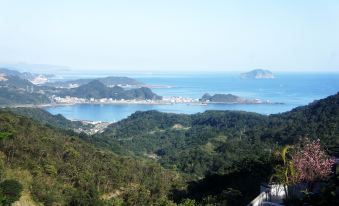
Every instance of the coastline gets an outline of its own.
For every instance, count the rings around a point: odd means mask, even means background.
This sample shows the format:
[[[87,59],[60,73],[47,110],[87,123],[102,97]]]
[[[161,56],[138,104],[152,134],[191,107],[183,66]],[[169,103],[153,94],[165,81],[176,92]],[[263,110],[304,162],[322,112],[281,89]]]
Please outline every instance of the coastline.
[[[28,104],[6,105],[2,105],[0,108],[17,108],[21,107],[32,108],[42,108],[57,107],[62,106],[83,105],[169,105],[184,104],[192,106],[207,106],[210,104],[214,104],[235,105],[282,105],[286,103],[274,102],[199,102],[173,102],[158,100],[160,101],[149,101],[151,102],[143,101],[126,101],[104,102],[97,101],[89,102],[84,102],[62,103],[58,103],[36,104]]]

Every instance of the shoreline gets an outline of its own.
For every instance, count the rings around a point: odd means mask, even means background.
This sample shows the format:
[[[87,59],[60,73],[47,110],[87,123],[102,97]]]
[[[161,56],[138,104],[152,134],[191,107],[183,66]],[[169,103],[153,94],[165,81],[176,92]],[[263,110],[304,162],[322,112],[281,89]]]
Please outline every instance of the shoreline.
[[[184,104],[192,106],[207,106],[210,104],[214,104],[235,105],[283,105],[286,103],[272,102],[273,103],[267,102],[259,102],[261,103],[253,102],[254,103],[246,102],[194,102],[143,102],[120,102],[116,101],[118,102],[87,102],[65,103],[58,103],[36,104],[30,104],[8,105],[4,105],[0,107],[1,108],[18,108],[22,107],[27,108],[43,108],[56,107],[63,106],[84,105],[171,105]]]

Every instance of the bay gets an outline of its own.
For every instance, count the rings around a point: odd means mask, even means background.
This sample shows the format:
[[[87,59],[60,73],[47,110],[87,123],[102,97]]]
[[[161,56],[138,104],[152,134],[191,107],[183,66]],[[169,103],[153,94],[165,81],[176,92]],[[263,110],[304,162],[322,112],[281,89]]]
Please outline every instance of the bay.
[[[86,104],[59,106],[46,108],[46,110],[53,114],[63,114],[67,119],[78,120],[105,121],[110,122],[118,121],[128,116],[137,111],[157,110],[163,112],[191,114],[208,110],[234,110],[254,112],[265,114],[273,114],[288,111],[299,106],[305,105],[315,100],[323,98],[336,93],[339,91],[339,73],[281,73],[275,74],[276,79],[263,79],[257,80],[253,79],[241,79],[238,74],[226,73],[228,74],[197,74],[175,75],[171,74],[161,75],[129,75],[129,76],[149,85],[165,85],[170,87],[152,88],[154,92],[162,96],[178,96],[195,98],[199,98],[205,93],[215,94],[216,93],[229,93],[248,98],[257,98],[274,102],[284,103],[282,104],[218,104],[200,105],[184,104],[162,105],[132,104],[116,104],[112,105]]]

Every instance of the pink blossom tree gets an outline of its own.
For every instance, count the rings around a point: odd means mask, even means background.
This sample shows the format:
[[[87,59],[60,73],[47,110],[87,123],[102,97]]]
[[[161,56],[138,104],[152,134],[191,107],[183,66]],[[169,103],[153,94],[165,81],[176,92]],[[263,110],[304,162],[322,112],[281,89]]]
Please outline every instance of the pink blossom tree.
[[[310,141],[306,139],[304,145],[297,149],[294,155],[292,155],[292,160],[294,167],[295,173],[293,179],[297,182],[306,182],[310,183],[319,180],[324,180],[329,177],[332,171],[332,167],[335,162],[334,158],[330,158],[321,147],[319,139],[314,141]]]

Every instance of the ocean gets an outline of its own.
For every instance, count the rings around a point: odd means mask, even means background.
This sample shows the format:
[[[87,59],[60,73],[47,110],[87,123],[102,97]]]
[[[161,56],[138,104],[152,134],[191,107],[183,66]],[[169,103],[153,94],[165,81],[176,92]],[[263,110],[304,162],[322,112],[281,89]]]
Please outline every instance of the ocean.
[[[164,105],[112,105],[86,104],[59,106],[46,108],[46,110],[53,114],[61,114],[67,118],[73,120],[84,120],[114,122],[125,118],[137,111],[157,110],[163,112],[191,114],[201,112],[208,110],[234,110],[254,112],[266,115],[285,112],[299,106],[307,105],[315,100],[324,98],[330,95],[336,94],[339,90],[339,73],[277,73],[274,79],[241,79],[238,74],[229,73],[225,74],[217,73],[219,74],[197,74],[175,75],[171,74],[163,75],[128,75],[148,85],[161,85],[166,87],[152,88],[154,92],[162,96],[177,96],[195,98],[200,98],[203,94],[208,93],[212,95],[218,93],[226,94],[230,93],[236,95],[246,98],[252,98],[277,102],[283,104],[219,104],[199,105],[184,104]],[[80,78],[82,76],[73,76],[67,78]]]

